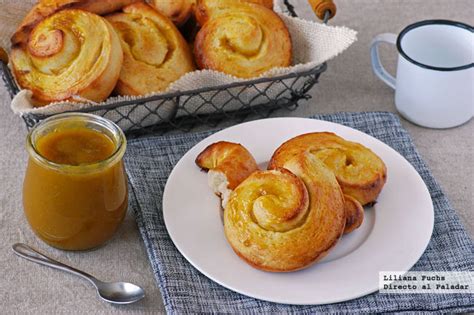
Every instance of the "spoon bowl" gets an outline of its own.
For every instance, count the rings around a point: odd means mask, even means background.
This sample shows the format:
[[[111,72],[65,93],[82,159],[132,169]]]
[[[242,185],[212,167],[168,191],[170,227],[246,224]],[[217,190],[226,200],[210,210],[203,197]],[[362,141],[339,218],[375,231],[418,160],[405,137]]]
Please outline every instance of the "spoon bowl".
[[[98,295],[105,301],[116,304],[130,304],[140,300],[145,296],[144,290],[140,287],[131,283],[123,282],[115,282],[109,283],[100,281],[96,281],[95,285],[96,285]]]

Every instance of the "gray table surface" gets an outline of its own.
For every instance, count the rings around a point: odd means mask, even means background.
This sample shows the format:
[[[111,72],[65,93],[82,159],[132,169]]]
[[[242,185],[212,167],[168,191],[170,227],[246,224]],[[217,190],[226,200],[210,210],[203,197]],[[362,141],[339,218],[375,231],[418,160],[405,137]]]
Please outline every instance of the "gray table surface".
[[[156,284],[133,217],[129,214],[114,239],[105,246],[94,251],[76,253],[59,251],[46,246],[33,235],[24,218],[21,201],[21,188],[27,157],[24,145],[26,130],[20,117],[14,115],[9,108],[10,101],[4,87],[0,86],[0,285],[0,309],[8,313],[126,313],[130,314],[164,312],[161,296]],[[330,25],[344,25],[359,31],[358,41],[346,52],[329,63],[328,71],[322,75],[320,82],[311,92],[313,97],[294,112],[277,113],[277,115],[306,116],[317,113],[331,113],[341,111],[395,111],[393,91],[374,76],[370,68],[369,47],[371,39],[379,33],[388,32],[398,33],[404,26],[419,20],[437,18],[451,19],[474,24],[474,7],[471,0],[336,0],[339,12]],[[473,146],[474,124],[472,120],[462,126],[447,130],[435,130],[418,127],[402,119],[403,124],[411,134],[422,156],[443,188],[470,234],[474,236],[473,191]],[[86,270],[104,280],[125,280],[141,285],[146,291],[146,299],[134,305],[124,306],[113,306],[100,301],[88,283],[69,275],[30,263],[13,255],[11,245],[17,242],[24,242],[48,253],[62,261]],[[6,46],[9,37],[19,18],[25,14],[25,2],[0,1],[0,45]],[[384,47],[382,51],[383,59],[393,73],[397,54],[393,47]],[[305,0],[295,1],[302,17],[313,19]]]

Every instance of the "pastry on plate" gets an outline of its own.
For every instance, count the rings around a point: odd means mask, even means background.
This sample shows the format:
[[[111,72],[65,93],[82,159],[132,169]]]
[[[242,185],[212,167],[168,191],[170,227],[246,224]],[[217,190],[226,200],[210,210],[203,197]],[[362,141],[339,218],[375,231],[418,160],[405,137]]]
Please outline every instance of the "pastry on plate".
[[[208,181],[209,185],[213,190],[222,200],[222,207],[224,210],[231,192],[243,181],[254,172],[258,170],[258,166],[255,160],[251,154],[246,148],[239,144],[223,141],[221,141],[210,145],[197,156],[196,160],[196,164],[203,170],[208,172]]]
[[[226,238],[237,255],[251,265],[262,270],[276,272],[287,272],[303,269],[323,258],[336,244],[343,233],[346,222],[343,194],[333,173],[319,160],[309,153],[305,152],[284,163],[283,168],[254,172],[232,192],[224,212],[224,227]]]
[[[332,133],[326,132],[314,132],[294,137],[281,145],[273,155],[266,171],[259,171],[253,157],[242,145],[223,141],[210,145],[197,157],[196,162],[203,170],[210,170],[209,184],[223,200],[224,213],[223,217],[225,236],[231,246],[238,256],[254,267],[262,270],[276,272],[287,272],[303,269],[320,260],[333,248],[343,234],[348,234],[360,227],[364,219],[364,210],[362,205],[375,201],[386,180],[386,168],[382,160],[369,149],[360,144],[348,141]]]
[[[135,3],[123,8],[121,12],[115,13],[106,17],[119,35],[124,54],[123,64],[118,82],[115,91],[121,95],[143,95],[154,92],[164,91],[170,84],[178,79],[183,75],[195,69],[190,49],[188,45],[174,24],[166,17],[145,3]]]
[[[281,167],[289,160],[303,152],[308,152],[316,157],[324,163],[327,167],[333,171],[344,193],[356,199],[361,205],[365,205],[374,202],[381,191],[387,179],[387,172],[386,167],[382,160],[374,153],[369,149],[358,143],[348,141],[332,133],[326,132],[318,132],[301,135],[287,141],[276,150],[271,159],[269,166],[270,169]]]

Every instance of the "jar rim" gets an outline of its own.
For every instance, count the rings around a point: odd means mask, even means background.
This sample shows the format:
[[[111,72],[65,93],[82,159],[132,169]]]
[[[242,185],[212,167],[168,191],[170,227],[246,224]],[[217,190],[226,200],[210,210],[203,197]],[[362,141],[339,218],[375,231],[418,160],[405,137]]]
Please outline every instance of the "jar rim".
[[[103,117],[94,114],[73,112],[58,114],[45,119],[33,127],[28,133],[26,143],[27,150],[32,158],[49,168],[60,171],[79,173],[89,172],[103,169],[105,167],[112,164],[117,161],[122,159],[126,149],[126,138],[121,128],[113,122]],[[109,130],[113,134],[115,139],[111,139],[116,147],[113,153],[105,159],[95,162],[82,164],[78,165],[62,164],[51,161],[38,151],[34,142],[34,134],[45,129],[54,123],[62,120],[64,121],[73,120],[74,118],[88,122],[94,122]]]

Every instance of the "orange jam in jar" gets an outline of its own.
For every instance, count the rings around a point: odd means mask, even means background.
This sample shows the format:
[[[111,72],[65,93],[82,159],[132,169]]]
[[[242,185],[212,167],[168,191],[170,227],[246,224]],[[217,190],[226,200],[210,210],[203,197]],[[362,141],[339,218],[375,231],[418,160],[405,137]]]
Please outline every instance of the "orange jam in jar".
[[[128,202],[127,180],[122,159],[126,148],[126,139],[120,128],[113,123],[101,117],[88,114],[68,113],[54,116],[43,121],[30,131],[27,140],[29,159],[23,186],[23,203],[26,217],[35,234],[49,245],[66,250],[84,250],[98,247],[111,238],[123,220],[126,213]]]

